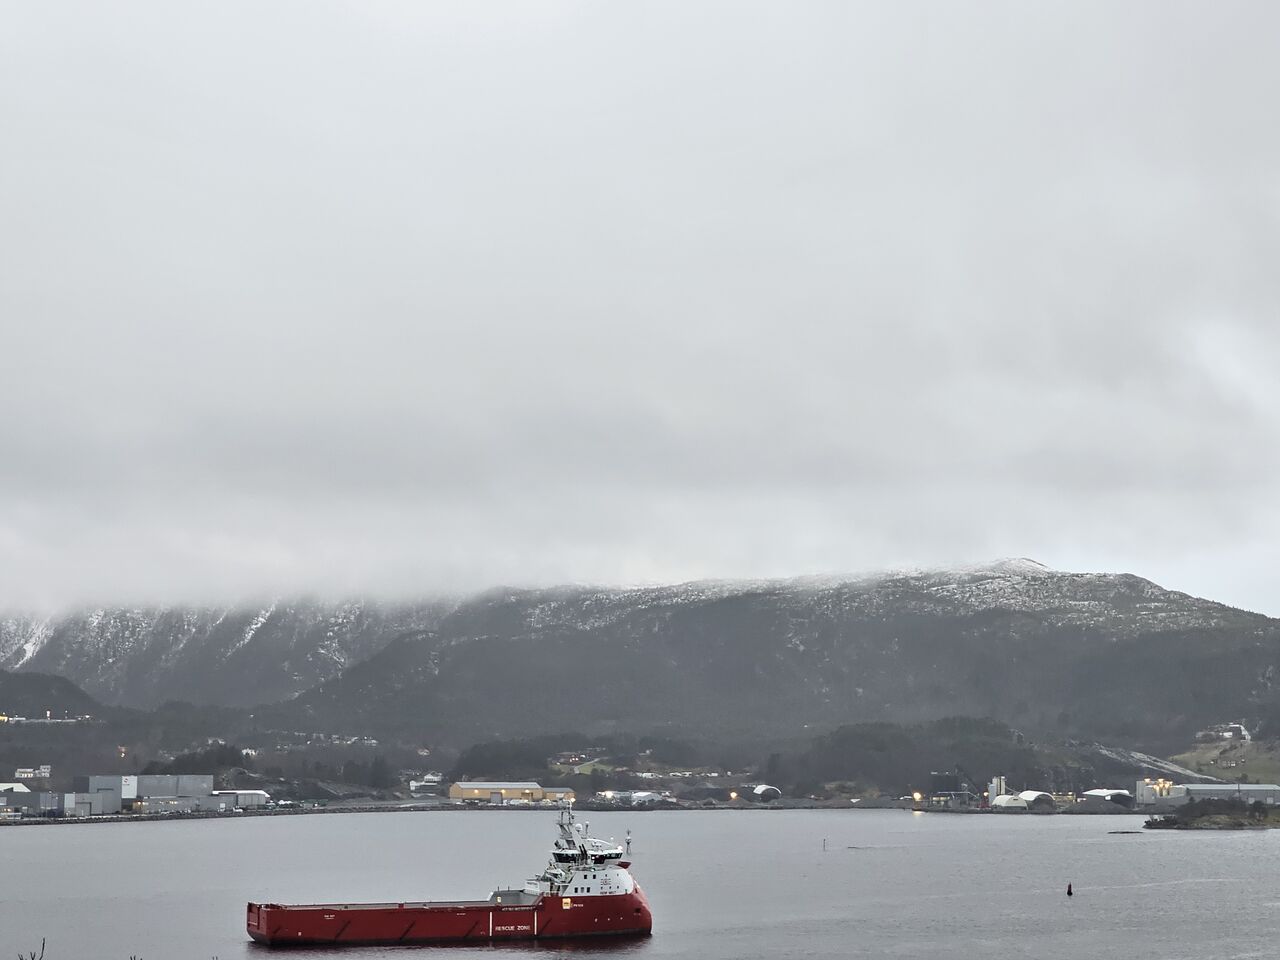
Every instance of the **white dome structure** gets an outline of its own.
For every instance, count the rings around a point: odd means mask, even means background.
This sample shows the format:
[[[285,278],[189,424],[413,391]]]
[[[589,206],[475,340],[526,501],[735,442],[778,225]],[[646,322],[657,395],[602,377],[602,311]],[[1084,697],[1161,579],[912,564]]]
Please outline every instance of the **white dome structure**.
[[[1134,807],[1134,798],[1131,792],[1125,789],[1097,788],[1085,791],[1082,795],[1082,800],[1089,800],[1109,802],[1127,808]]]
[[[1029,790],[1024,790],[1018,795],[1026,804],[1029,809],[1051,810],[1056,808],[1056,802],[1051,794],[1043,791]]]
[[[998,810],[1006,812],[1025,812],[1028,808],[1028,803],[1020,795],[999,795],[991,801],[992,808]]]
[[[1117,798],[1122,798],[1133,799],[1130,790],[1122,789],[1097,788],[1084,791],[1082,795],[1086,797],[1095,797],[1105,800],[1111,800]]]

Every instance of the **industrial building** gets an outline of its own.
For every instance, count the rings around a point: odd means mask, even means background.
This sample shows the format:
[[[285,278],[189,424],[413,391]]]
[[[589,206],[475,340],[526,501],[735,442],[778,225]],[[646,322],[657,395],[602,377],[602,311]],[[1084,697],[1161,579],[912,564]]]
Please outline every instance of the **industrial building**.
[[[538,803],[545,801],[574,800],[575,796],[573,789],[554,787],[544,787],[533,781],[513,782],[463,781],[453,783],[449,789],[449,799],[457,801],[488,803],[499,805],[507,805],[513,802]]]
[[[1024,790],[1017,795],[1026,805],[1028,810],[1044,812],[1051,812],[1056,810],[1057,806],[1053,796],[1049,792],[1033,790]]]
[[[127,805],[137,798],[137,776],[128,776],[111,775],[107,776],[84,776],[73,778],[73,788],[78,792],[92,793],[109,792],[114,792],[120,797],[121,801]]]
[[[213,774],[178,775],[116,775],[77,777],[73,783],[73,793],[33,792],[23,783],[0,783],[0,814],[11,816],[46,816],[83,817],[111,815],[127,811],[138,813],[166,813],[212,811],[264,807],[270,799],[266,791],[256,789],[215,791]]]
[[[1106,788],[1097,788],[1084,791],[1081,798],[1083,802],[1091,800],[1109,802],[1125,808],[1132,808],[1134,804],[1134,796],[1129,790]]]
[[[137,794],[139,798],[183,797],[207,797],[213,795],[213,774],[151,774],[142,774],[137,776]]]
[[[213,791],[212,795],[218,803],[225,804],[235,808],[246,809],[265,807],[270,800],[270,796],[265,790],[257,789],[246,789],[244,790],[219,790]]]
[[[121,811],[120,798],[113,792],[89,793],[75,792],[71,793],[4,791],[0,793],[0,811],[7,814],[33,817],[59,814],[66,817],[83,817],[115,814]]]
[[[0,813],[7,817],[28,816],[39,816],[57,809],[57,795],[52,793],[4,790],[0,792]]]
[[[1197,742],[1220,740],[1247,742],[1252,740],[1251,733],[1241,723],[1225,723],[1211,726],[1206,729],[1198,731],[1195,738]]]
[[[101,812],[119,812],[122,808],[141,813],[172,812],[185,812],[220,809],[219,803],[214,801],[213,774],[156,775],[152,774],[135,775],[101,775],[76,778],[73,784],[77,793],[114,797],[114,811],[105,809]],[[105,808],[113,805],[112,800],[103,800]],[[96,807],[92,815],[98,815]]]
[[[1280,804],[1280,784],[1223,783],[1175,784],[1167,779],[1148,779],[1137,781],[1134,795],[1136,806],[1179,805],[1194,800],[1237,800],[1247,803],[1259,801],[1270,806]]]
[[[967,809],[981,805],[981,799],[972,790],[969,784],[963,780],[959,774],[951,771],[931,771],[928,794],[918,791],[921,795],[914,801],[930,809]]]
[[[185,811],[218,808],[211,802],[214,792],[212,774],[157,775],[151,774],[77,777],[74,783],[76,790],[91,794],[100,793],[115,793],[123,805],[138,812]]]
[[[59,799],[58,808],[64,816],[84,817],[117,814],[121,812],[121,798],[117,792],[108,790],[94,792],[79,792],[55,794]]]
[[[1025,812],[1029,809],[1026,800],[1017,795],[1005,794],[1001,794],[990,801],[990,808],[999,812]]]

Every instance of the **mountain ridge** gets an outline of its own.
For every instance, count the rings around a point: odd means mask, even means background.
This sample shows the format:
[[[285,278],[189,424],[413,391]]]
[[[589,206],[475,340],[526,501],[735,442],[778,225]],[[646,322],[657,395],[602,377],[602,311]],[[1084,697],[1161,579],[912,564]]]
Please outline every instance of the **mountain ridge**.
[[[1024,563],[956,572],[892,573],[859,579],[829,578],[752,582],[702,581],[681,585],[619,589],[580,587],[495,589],[459,604],[433,631],[403,640],[267,714],[302,725],[325,717],[370,730],[447,729],[458,735],[508,737],[512,730],[547,731],[592,720],[596,729],[760,729],[867,721],[918,722],[954,715],[987,716],[1052,732],[1146,742],[1175,741],[1207,717],[1272,710],[1280,661],[1280,622],[1164,588],[1135,575],[1066,573]],[[1178,699],[1177,710],[1157,702],[1163,688]]]
[[[1159,586],[1133,574],[1059,572],[1025,557],[952,567],[768,580],[706,580],[647,586],[497,587],[459,601],[420,603],[281,601],[258,608],[91,611],[52,622],[0,620],[0,667],[58,673],[104,702],[146,707],[174,699],[255,709],[258,720],[288,729],[339,729],[462,742],[492,736],[561,729],[754,731],[770,735],[868,720],[913,723],[949,716],[991,716],[1018,727],[1148,746],[1178,741],[1196,724],[1246,716],[1255,722],[1280,715],[1280,621]]]
[[[400,633],[432,624],[449,609],[449,601],[397,604],[353,600],[331,603],[303,599],[240,607],[155,607],[103,608],[44,618],[13,616],[0,619],[0,669],[53,673],[66,677],[103,702],[148,707],[176,699],[205,704],[244,706],[290,698],[368,657]]]

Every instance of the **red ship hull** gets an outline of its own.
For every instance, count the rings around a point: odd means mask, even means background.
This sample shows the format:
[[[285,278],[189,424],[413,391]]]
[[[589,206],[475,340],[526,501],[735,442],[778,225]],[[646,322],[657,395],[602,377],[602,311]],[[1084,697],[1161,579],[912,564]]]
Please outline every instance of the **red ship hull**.
[[[542,896],[527,904],[505,904],[493,901],[320,905],[247,904],[247,932],[254,941],[272,946],[384,945],[564,938],[590,936],[642,936],[651,933],[652,918],[644,893],[637,887],[628,894],[567,897]]]

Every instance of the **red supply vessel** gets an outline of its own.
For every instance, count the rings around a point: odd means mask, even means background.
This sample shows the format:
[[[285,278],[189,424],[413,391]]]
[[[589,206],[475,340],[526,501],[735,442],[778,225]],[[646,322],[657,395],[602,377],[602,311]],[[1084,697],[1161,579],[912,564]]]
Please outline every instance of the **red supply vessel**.
[[[590,837],[585,825],[575,821],[571,808],[561,808],[558,834],[547,867],[522,888],[495,891],[487,900],[432,902],[288,905],[250,902],[247,908],[247,932],[254,941],[272,946],[308,946],[385,945],[565,938],[590,936],[649,935],[653,923],[647,900],[628,870],[627,851],[619,844]]]

